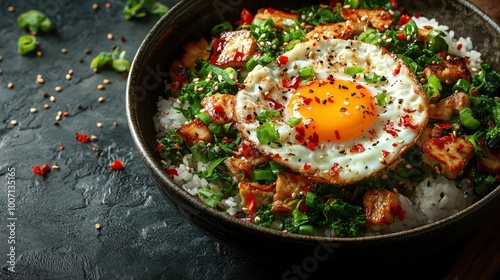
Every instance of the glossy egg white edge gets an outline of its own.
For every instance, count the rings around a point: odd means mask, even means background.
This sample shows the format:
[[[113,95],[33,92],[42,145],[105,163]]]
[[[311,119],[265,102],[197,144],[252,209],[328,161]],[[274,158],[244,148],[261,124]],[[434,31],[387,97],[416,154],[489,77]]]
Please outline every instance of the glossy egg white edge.
[[[305,41],[283,55],[288,56],[288,62],[283,65],[275,61],[266,66],[257,66],[248,75],[244,82],[245,88],[236,95],[235,108],[237,126],[244,138],[250,141],[260,150],[274,160],[315,181],[344,185],[358,181],[377,173],[396,161],[401,153],[413,144],[428,120],[428,107],[426,95],[415,75],[401,59],[385,50],[374,45],[354,40],[327,39]],[[282,118],[273,121],[280,138],[278,142],[261,144],[257,137],[257,131],[263,125],[251,117],[274,108],[264,97],[279,100],[285,95],[292,95],[294,91],[283,87],[282,80],[292,78],[298,74],[298,69],[314,66],[316,79],[325,79],[330,75],[337,79],[349,80],[370,88],[372,95],[373,103],[377,104],[375,95],[384,91],[391,102],[383,106],[376,105],[378,114],[370,130],[377,132],[375,136],[367,132],[359,137],[343,142],[332,142],[321,145],[312,150],[293,141],[297,132],[285,122],[290,117],[286,112],[282,112]],[[373,84],[366,83],[363,74],[355,76],[346,74],[346,69],[352,66],[363,67],[366,74],[373,72],[385,77],[386,81]],[[364,144],[365,152],[355,153],[348,152],[350,148],[358,144]],[[411,116],[412,128],[404,126],[403,116]],[[393,125],[393,130],[384,129],[389,122]],[[335,172],[331,169],[336,164]]]

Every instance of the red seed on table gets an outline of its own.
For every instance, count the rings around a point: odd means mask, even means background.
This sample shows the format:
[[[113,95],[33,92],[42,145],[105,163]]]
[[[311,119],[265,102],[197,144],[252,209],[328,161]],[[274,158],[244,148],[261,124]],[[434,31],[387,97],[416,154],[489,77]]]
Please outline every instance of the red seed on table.
[[[122,170],[124,169],[124,165],[123,164],[119,159],[115,159],[115,161],[111,163],[110,164],[110,168],[114,170]]]

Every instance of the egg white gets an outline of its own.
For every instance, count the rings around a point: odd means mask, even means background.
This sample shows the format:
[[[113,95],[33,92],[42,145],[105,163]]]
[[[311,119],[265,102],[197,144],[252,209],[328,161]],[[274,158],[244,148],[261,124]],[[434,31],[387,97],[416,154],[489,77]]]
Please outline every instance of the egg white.
[[[254,144],[257,148],[277,162],[282,164],[314,181],[343,185],[356,182],[383,170],[396,160],[403,151],[413,144],[428,120],[428,107],[426,95],[416,77],[401,59],[385,50],[374,45],[354,40],[322,39],[307,41],[297,45],[290,51],[284,54],[289,60],[284,64],[277,60],[266,66],[257,66],[248,75],[244,82],[245,88],[235,96],[235,114],[238,128],[244,137]],[[281,117],[271,120],[280,136],[279,140],[271,143],[260,143],[256,133],[263,124],[254,117],[270,109],[275,109],[275,103],[286,105],[296,90],[284,87],[282,81],[286,79],[290,80],[298,75],[298,70],[310,66],[315,68],[315,79],[325,79],[331,77],[352,81],[368,88],[375,104],[377,115],[370,128],[374,134],[367,131],[356,137],[345,141],[324,143],[311,149],[295,141],[296,130],[285,122],[292,117],[301,117],[298,112],[289,110],[285,107],[280,109]],[[385,77],[385,81],[372,84],[366,82],[363,76],[372,72]],[[346,74],[346,69],[353,66],[364,68],[364,73],[355,76]],[[376,94],[386,93],[389,102],[384,106],[377,105]],[[364,148],[364,152],[350,152],[351,147],[361,144]],[[411,116],[411,128],[402,121],[404,116]],[[383,130],[391,122],[394,126],[391,131]]]

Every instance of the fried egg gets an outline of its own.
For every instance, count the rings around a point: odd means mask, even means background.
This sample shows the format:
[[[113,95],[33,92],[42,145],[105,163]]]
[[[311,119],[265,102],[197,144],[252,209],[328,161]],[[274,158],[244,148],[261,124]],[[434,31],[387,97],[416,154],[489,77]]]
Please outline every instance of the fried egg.
[[[263,153],[269,156],[275,161],[307,177],[312,181],[343,185],[351,184],[382,171],[396,161],[402,152],[412,145],[428,121],[428,105],[426,95],[417,78],[403,61],[395,55],[374,45],[354,40],[322,39],[307,41],[299,44],[268,65],[255,67],[244,80],[244,87],[235,97],[235,116],[238,129],[244,138],[251,142]]]

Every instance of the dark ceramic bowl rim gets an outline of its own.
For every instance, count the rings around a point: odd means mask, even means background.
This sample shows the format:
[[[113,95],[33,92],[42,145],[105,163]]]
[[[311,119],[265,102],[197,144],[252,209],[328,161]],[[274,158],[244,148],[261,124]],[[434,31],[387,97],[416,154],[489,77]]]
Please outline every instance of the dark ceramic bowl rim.
[[[184,0],[179,2],[171,8],[169,12],[158,21],[147,35],[141,44],[136,54],[132,64],[127,83],[126,96],[126,111],[130,132],[139,154],[152,175],[161,183],[161,185],[176,195],[179,196],[191,206],[204,213],[233,224],[241,229],[260,232],[271,237],[292,239],[298,241],[330,242],[341,243],[371,242],[383,240],[398,239],[431,231],[447,225],[452,222],[458,223],[467,215],[472,214],[495,197],[500,195],[500,186],[467,208],[459,212],[441,220],[415,228],[394,233],[379,235],[347,238],[314,236],[310,236],[288,233],[263,227],[248,223],[232,217],[208,206],[196,197],[174,184],[162,168],[160,162],[156,161],[153,154],[155,151],[144,141],[138,121],[140,117],[136,113],[135,108],[137,104],[134,94],[134,83],[133,79],[140,70],[142,66],[140,62],[147,54],[153,41],[168,25],[172,18],[176,17],[178,12],[183,9],[183,5],[188,5],[196,0]],[[475,5],[465,0],[457,0],[458,4],[462,5],[481,17],[500,34],[500,26],[493,20]]]

